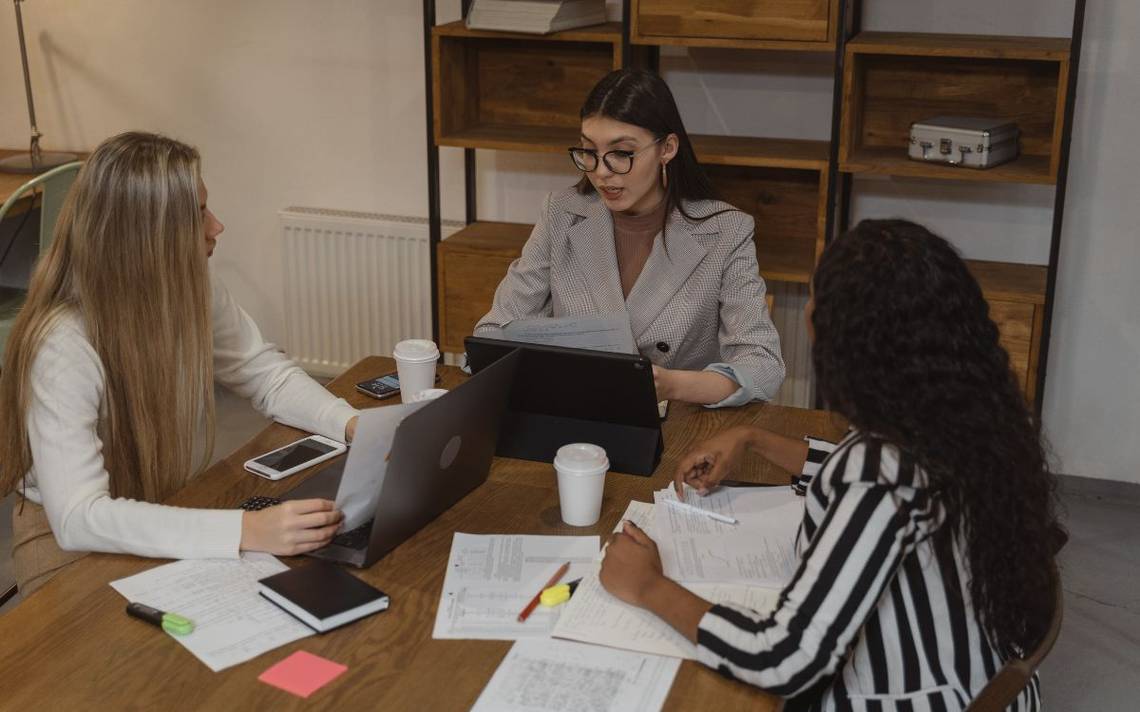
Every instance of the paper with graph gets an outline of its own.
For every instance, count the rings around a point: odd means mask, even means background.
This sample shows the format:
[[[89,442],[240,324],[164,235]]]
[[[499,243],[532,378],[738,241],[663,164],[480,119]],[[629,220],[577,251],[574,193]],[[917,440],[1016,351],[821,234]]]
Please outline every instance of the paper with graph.
[[[523,624],[515,620],[520,612],[563,563],[570,561],[572,565],[561,581],[568,582],[596,569],[600,540],[597,536],[477,535],[458,533],[454,536],[432,638],[513,640],[530,637],[548,637],[565,606],[550,608],[538,606]]]
[[[593,647],[567,641],[530,639],[517,641],[504,659],[472,708],[472,712],[533,712],[540,709],[549,712],[621,712],[627,710],[654,712],[662,707],[681,662],[677,659]]]

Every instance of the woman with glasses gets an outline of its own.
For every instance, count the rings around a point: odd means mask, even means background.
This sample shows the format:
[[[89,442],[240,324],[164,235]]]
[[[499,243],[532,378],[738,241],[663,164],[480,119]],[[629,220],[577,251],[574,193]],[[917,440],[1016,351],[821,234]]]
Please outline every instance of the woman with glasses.
[[[719,407],[775,398],[785,374],[778,337],[765,305],[765,284],[758,272],[752,217],[715,198],[713,188],[697,162],[671,92],[663,80],[645,71],[621,70],[607,75],[590,93],[581,109],[581,144],[568,149],[572,162],[584,175],[575,187],[549,195],[532,234],[496,291],[492,310],[477,323],[476,334],[521,318],[627,313],[638,350],[653,362],[658,397]]]

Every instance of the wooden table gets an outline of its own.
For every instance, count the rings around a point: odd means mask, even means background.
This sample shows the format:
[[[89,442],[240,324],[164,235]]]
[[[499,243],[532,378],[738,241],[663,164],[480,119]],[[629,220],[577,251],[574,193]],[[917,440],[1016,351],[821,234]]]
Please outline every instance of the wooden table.
[[[761,405],[713,411],[677,403],[672,406],[664,428],[666,449],[654,476],[608,475],[601,518],[597,526],[576,528],[561,523],[554,473],[550,464],[496,458],[488,481],[368,570],[354,572],[391,595],[392,609],[327,634],[306,638],[216,674],[165,635],[126,616],[124,599],[107,584],[157,565],[156,560],[120,555],[90,554],[0,618],[0,705],[6,708],[272,709],[316,708],[406,710],[454,710],[470,708],[510,647],[511,641],[432,640],[431,635],[453,533],[609,534],[631,499],[652,502],[652,492],[669,482],[676,462],[693,444],[731,424],[753,422],[794,437],[810,434],[836,438],[843,429],[824,412]],[[274,423],[244,446],[215,465],[168,501],[172,505],[232,508],[251,495],[279,495],[312,474],[308,471],[278,483],[251,476],[241,468],[245,460],[299,437],[296,430]],[[690,661],[681,666],[664,709],[727,709],[776,710],[778,700]],[[296,650],[305,650],[349,666],[348,672],[306,701],[257,681],[258,674]],[[362,409],[382,404],[352,391],[355,383],[395,369],[392,359],[374,357],[363,360],[328,386]],[[738,478],[784,482],[788,474],[754,459]],[[442,386],[453,388],[465,378],[456,368],[442,368]]]

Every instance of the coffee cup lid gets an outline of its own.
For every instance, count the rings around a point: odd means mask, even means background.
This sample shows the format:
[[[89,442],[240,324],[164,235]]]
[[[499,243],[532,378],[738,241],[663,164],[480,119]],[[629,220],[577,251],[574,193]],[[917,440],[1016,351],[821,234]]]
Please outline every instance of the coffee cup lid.
[[[592,473],[600,469],[604,471],[609,469],[609,461],[605,450],[599,446],[587,443],[574,443],[559,447],[554,462],[555,466],[564,472],[579,473]]]
[[[438,358],[439,351],[435,343],[429,340],[423,339],[407,339],[396,344],[393,354],[395,358],[407,361],[421,361],[434,360]]]

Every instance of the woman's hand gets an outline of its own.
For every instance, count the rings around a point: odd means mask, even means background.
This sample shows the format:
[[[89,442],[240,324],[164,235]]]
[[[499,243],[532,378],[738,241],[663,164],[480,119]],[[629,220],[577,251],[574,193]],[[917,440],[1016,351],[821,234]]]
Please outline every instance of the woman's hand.
[[[741,387],[735,381],[715,371],[695,371],[665,368],[653,364],[654,381],[658,400],[675,400],[705,405],[718,403],[736,392]]]
[[[345,443],[351,443],[355,436],[355,433],[359,416],[353,416],[347,423],[345,429]]]
[[[649,592],[659,583],[666,581],[657,547],[653,540],[632,522],[625,521],[622,532],[613,534],[606,549],[599,576],[601,583],[605,589],[618,598],[633,605],[645,606]]]
[[[259,511],[243,512],[240,550],[259,551],[288,556],[312,551],[327,545],[336,533],[343,519],[343,514],[335,508],[335,502],[321,499],[287,501]]]
[[[688,484],[697,490],[699,494],[706,495],[739,466],[753,437],[753,429],[743,426],[738,426],[724,431],[699,444],[683,457],[674,475],[674,486],[678,498],[684,500],[684,484]]]

